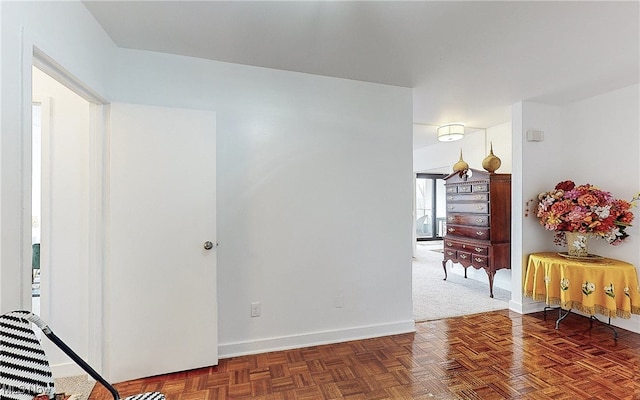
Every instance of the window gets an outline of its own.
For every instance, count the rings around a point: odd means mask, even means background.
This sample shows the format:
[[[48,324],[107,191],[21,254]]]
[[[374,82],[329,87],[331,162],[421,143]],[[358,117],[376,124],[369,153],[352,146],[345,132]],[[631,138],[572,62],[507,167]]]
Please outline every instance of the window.
[[[444,174],[426,174],[418,173],[416,179],[416,236],[417,240],[428,240],[441,239],[444,233],[446,222],[445,197]]]

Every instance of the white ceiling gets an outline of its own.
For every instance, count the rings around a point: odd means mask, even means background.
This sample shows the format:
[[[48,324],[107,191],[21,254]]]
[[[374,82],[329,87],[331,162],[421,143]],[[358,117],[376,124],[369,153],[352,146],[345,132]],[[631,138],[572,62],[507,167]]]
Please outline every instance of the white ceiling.
[[[413,88],[414,121],[419,127],[414,147],[420,147],[434,140],[435,126],[450,122],[463,122],[472,127],[485,128],[509,121],[511,105],[521,100],[560,105],[640,82],[640,2],[480,1],[255,1],[84,1],[85,5],[119,47],[150,50],[228,62],[401,86]]]

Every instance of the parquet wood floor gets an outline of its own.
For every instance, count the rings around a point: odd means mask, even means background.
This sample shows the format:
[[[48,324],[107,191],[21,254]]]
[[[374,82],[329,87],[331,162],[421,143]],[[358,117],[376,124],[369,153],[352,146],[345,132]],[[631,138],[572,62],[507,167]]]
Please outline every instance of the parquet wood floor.
[[[611,330],[596,323],[591,330],[588,318],[571,315],[561,323],[560,330],[554,330],[557,312],[550,312],[545,322],[541,313],[523,315],[504,310],[494,312],[427,322],[416,324],[416,333],[399,335],[255,355],[221,359],[218,366],[126,382],[115,385],[123,396],[148,391],[161,391],[171,400],[256,399],[260,400],[381,399],[545,399],[640,400],[640,335],[618,328],[619,339],[614,342]],[[106,400],[111,398],[105,390],[97,385],[88,400]]]

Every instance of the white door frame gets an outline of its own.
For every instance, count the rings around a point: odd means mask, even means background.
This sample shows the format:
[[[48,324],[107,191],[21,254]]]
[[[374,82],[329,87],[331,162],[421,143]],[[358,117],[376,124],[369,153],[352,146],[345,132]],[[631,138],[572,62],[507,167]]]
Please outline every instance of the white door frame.
[[[107,129],[108,113],[107,100],[84,84],[58,63],[39,49],[33,45],[32,56],[27,61],[29,65],[35,66],[71,90],[90,103],[90,119],[89,136],[90,151],[89,158],[90,162],[89,181],[90,217],[88,231],[89,254],[88,281],[84,283],[93,289],[89,291],[88,302],[88,362],[99,371],[104,370],[103,359],[104,340],[103,329],[103,307],[104,281],[103,277],[106,262],[105,243],[107,237],[106,214],[108,208],[106,183],[108,182],[108,147]],[[30,213],[23,215],[25,225],[31,223],[31,154],[32,150],[31,135],[31,125],[24,124],[23,133],[23,171],[22,188],[24,207]],[[25,95],[31,96],[31,66],[25,77]],[[23,243],[30,243],[30,229],[23,229]],[[23,115],[31,117],[31,101],[29,101],[29,110],[23,110]],[[23,296],[23,303],[27,304],[26,295],[31,293],[30,288]]]

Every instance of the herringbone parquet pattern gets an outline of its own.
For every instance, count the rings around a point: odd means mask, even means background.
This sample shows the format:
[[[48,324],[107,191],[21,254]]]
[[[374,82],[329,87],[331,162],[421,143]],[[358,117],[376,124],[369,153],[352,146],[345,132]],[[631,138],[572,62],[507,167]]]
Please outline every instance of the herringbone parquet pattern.
[[[270,399],[487,399],[593,399],[612,400],[617,399],[640,400],[640,335],[620,329],[618,342],[614,341],[610,330],[595,323],[590,330],[588,318],[571,315],[555,330],[555,312],[544,322],[542,313],[523,315],[503,310],[484,314],[419,323],[415,333],[219,360],[218,366],[121,383],[115,386],[124,395],[148,391],[160,391],[166,394],[168,400]],[[108,400],[108,392],[96,386],[89,400]]]

